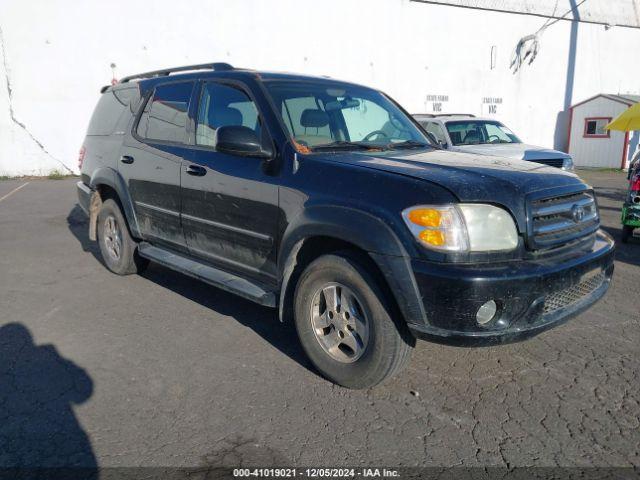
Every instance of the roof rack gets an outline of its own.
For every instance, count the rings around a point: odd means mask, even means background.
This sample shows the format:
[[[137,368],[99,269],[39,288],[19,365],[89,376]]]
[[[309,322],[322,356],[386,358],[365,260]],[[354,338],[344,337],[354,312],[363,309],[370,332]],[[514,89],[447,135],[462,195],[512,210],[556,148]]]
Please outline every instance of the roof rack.
[[[125,77],[120,80],[119,83],[125,83],[135,79],[143,79],[169,75],[173,73],[189,71],[202,70],[225,71],[234,70],[233,66],[227,63],[219,62],[214,63],[202,64],[170,68],[142,73]]]
[[[473,118],[477,117],[473,114],[463,113],[451,113],[447,114],[442,114],[434,115],[440,117],[445,117],[460,116]]]

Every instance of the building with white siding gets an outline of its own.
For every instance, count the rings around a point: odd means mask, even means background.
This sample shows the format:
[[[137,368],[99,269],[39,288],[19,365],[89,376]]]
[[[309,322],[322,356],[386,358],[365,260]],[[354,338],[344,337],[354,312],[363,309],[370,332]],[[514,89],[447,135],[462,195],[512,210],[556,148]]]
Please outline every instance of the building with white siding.
[[[621,168],[626,168],[637,150],[640,137],[640,132],[625,132],[605,130],[605,126],[635,103],[640,101],[639,95],[599,94],[572,106],[570,110],[569,145],[569,152],[572,156],[576,165],[580,167]]]

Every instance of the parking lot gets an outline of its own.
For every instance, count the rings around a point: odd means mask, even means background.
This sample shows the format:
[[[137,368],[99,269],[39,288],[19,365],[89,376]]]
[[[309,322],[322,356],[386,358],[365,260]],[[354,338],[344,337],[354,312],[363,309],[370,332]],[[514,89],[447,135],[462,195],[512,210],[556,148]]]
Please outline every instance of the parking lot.
[[[409,368],[393,380],[371,391],[350,391],[331,384],[315,374],[298,345],[293,328],[280,325],[274,312],[153,264],[142,276],[116,277],[100,264],[98,246],[87,239],[87,219],[75,204],[75,179],[58,180],[9,180],[0,182],[0,441],[0,467],[15,459],[45,459],[46,466],[70,465],[130,466],[362,466],[640,466],[640,311],[639,306],[640,238],[628,245],[619,244],[612,290],[592,309],[562,326],[524,343],[481,349],[457,348],[419,342]],[[618,172],[579,172],[596,188],[605,230],[620,239],[619,211],[627,186],[626,176]]]

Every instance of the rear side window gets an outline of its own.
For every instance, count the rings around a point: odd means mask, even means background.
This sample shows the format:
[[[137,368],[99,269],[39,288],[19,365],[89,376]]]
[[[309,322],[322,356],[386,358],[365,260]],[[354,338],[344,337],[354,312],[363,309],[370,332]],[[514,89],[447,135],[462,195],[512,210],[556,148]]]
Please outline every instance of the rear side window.
[[[137,87],[124,89],[110,90],[102,95],[95,109],[88,127],[87,135],[92,136],[104,136],[116,133],[124,134],[124,129],[120,127],[127,123],[131,115],[129,108],[133,99],[137,98]]]
[[[146,139],[179,143],[185,142],[189,103],[194,84],[194,82],[184,82],[158,86],[146,105],[137,127],[136,131],[139,136]]]

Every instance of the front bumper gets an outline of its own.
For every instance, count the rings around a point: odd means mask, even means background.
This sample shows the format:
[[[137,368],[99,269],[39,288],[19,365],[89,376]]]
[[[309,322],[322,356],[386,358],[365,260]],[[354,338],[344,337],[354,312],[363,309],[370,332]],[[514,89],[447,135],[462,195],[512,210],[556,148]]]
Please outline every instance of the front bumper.
[[[439,264],[413,260],[412,265],[417,286],[422,298],[427,321],[422,324],[408,322],[410,328],[415,337],[456,345],[476,346],[509,343],[525,339],[562,323],[587,309],[603,296],[609,287],[613,271],[614,240],[603,231],[598,231],[594,244],[590,249],[573,252],[560,258],[531,260],[486,266]],[[479,325],[475,315],[482,304],[493,299],[499,307],[494,319],[485,325]]]

